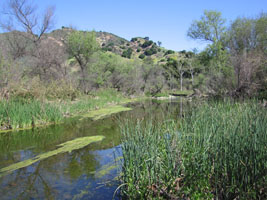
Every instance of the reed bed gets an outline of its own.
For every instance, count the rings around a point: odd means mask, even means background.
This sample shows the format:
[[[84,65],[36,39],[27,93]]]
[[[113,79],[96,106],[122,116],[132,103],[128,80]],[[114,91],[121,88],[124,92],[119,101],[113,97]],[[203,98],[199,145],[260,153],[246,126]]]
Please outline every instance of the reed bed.
[[[65,117],[74,116],[80,115],[96,109],[102,108],[110,104],[113,105],[120,103],[127,100],[122,94],[112,89],[107,89],[94,92],[92,94],[88,95],[81,96],[78,100],[72,101],[67,99],[55,100],[51,101],[32,98],[20,97],[15,96],[7,100],[0,100],[0,130],[8,130],[12,129],[14,130],[22,128],[27,128],[32,127],[38,125],[48,125],[48,124],[61,122]]]
[[[202,103],[192,107],[183,115],[184,117],[177,120],[167,120],[158,125],[151,122],[125,122],[121,127],[123,138],[122,148],[124,161],[122,164],[121,191],[122,195],[130,199],[234,199],[265,199],[267,191],[267,114],[266,109],[261,107],[258,103],[254,101],[239,103],[228,102],[216,102]]]
[[[4,100],[0,101],[0,124],[2,129],[16,129],[30,127],[37,125],[45,124],[50,123],[54,123],[58,122],[62,120],[63,116],[59,108],[48,103],[44,103],[38,100],[28,99],[23,99],[15,98],[17,99]]]

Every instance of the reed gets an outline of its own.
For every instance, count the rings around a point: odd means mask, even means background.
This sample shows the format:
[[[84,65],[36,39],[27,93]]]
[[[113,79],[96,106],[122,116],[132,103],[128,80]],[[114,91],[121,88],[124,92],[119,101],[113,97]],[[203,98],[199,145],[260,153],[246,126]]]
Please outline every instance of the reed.
[[[160,124],[152,124],[152,122],[140,123],[125,122],[121,127],[123,138],[122,148],[124,161],[122,165],[122,170],[123,174],[121,178],[123,186],[121,188],[121,193],[131,199],[166,199],[179,198],[202,199],[262,199],[266,197],[267,167],[267,112],[254,101],[239,103],[227,102],[216,102],[202,103],[192,107],[185,113],[183,118],[164,122]]]
[[[32,99],[27,99],[15,98],[13,99],[0,101],[0,124],[2,129],[16,129],[29,127],[42,124],[53,123],[59,122],[63,117],[63,116],[58,108],[48,103],[44,103],[40,101]]]

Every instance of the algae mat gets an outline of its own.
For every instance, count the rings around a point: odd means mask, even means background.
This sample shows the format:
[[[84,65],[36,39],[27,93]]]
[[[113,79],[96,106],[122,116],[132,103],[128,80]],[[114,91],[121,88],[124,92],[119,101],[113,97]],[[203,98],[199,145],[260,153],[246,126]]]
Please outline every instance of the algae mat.
[[[93,120],[97,120],[103,118],[112,114],[118,113],[124,111],[129,111],[133,109],[119,105],[114,105],[116,106],[112,106],[105,108],[104,108],[97,110],[91,111],[88,113],[84,115],[83,114],[81,120],[85,118],[92,118]]]
[[[31,165],[37,162],[55,155],[62,153],[70,152],[74,150],[80,149],[92,143],[101,141],[106,137],[102,136],[92,136],[88,137],[83,137],[68,141],[57,146],[60,148],[35,156],[34,158],[23,161],[16,163],[4,168],[0,169],[0,178],[14,171]]]

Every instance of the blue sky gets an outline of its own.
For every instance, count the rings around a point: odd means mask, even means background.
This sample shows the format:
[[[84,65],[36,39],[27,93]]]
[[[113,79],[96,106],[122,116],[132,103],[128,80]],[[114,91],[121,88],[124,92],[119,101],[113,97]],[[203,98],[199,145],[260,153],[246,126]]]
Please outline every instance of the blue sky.
[[[71,25],[79,29],[86,30],[107,31],[115,34],[129,40],[133,37],[139,36],[143,37],[148,36],[153,40],[162,42],[162,46],[168,49],[179,50],[191,50],[194,48],[203,49],[206,43],[194,41],[186,37],[187,30],[194,19],[199,19],[205,9],[210,10],[216,10],[222,12],[222,16],[227,19],[228,23],[238,17],[252,17],[256,16],[261,12],[267,12],[267,0],[74,0],[33,0],[41,10],[50,5],[56,6],[56,24],[55,28],[61,28],[61,26],[67,26]],[[6,0],[0,0],[1,3]]]

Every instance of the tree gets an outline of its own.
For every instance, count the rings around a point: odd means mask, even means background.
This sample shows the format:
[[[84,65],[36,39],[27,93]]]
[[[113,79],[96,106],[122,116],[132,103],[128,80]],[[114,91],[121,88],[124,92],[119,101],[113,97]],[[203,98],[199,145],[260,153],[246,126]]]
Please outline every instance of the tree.
[[[46,75],[55,75],[60,68],[64,58],[64,52],[62,51],[63,47],[59,47],[59,44],[54,44],[56,39],[52,40],[45,36],[45,33],[52,29],[54,22],[54,16],[55,10],[53,6],[47,7],[43,15],[39,15],[38,12],[37,6],[33,4],[33,2],[29,0],[8,0],[2,12],[2,17],[0,21],[0,26],[5,33],[5,43],[7,47],[6,50],[11,57],[14,62],[18,59],[27,57],[27,65],[32,67],[31,72],[32,75],[39,75],[42,80],[47,80],[48,76]],[[56,43],[60,43],[57,40]]]
[[[222,40],[224,36],[226,30],[225,23],[225,19],[221,18],[221,13],[216,11],[209,11],[205,10],[203,15],[200,20],[195,20],[191,25],[189,29],[187,34],[190,38],[195,39],[212,42],[213,43]]]
[[[88,89],[86,88],[86,84],[87,68],[90,61],[92,55],[99,49],[99,45],[96,40],[95,32],[89,32],[73,31],[68,37],[66,45],[67,45],[67,50],[70,56],[74,57],[78,63],[81,71],[81,78],[80,85],[84,91],[84,92],[88,93]]]
[[[64,78],[67,74],[65,63],[67,59],[66,50],[64,44],[60,41],[59,41],[52,37],[47,37],[49,38],[43,39],[39,42],[38,43],[38,47],[34,53],[32,54],[34,62],[35,67],[31,70],[31,74],[34,75],[38,75],[40,79],[40,80],[45,81],[53,80],[57,80],[61,78]]]
[[[183,57],[179,59],[177,58],[170,58],[167,63],[164,67],[166,69],[170,76],[174,76],[173,77],[180,80],[180,89],[182,92],[183,88],[183,77],[185,72],[186,72],[188,65],[188,64],[187,60]]]
[[[25,32],[27,33],[27,37],[29,37],[35,42],[39,41],[43,35],[53,27],[54,23],[54,16],[55,10],[53,6],[48,7],[43,15],[44,16],[38,17],[37,12],[37,7],[27,0],[8,0],[8,1],[5,8],[3,12],[5,17],[4,18],[4,22],[2,19],[0,24],[2,29],[6,31],[10,32],[15,30],[21,32]]]
[[[162,43],[163,42],[159,41],[157,43],[160,48],[162,44]]]
[[[190,27],[187,34],[190,38],[207,42],[211,42],[204,51],[203,56],[204,60],[206,64],[207,80],[207,87],[210,93],[223,95],[231,86],[232,72],[232,68],[229,61],[229,54],[226,48],[226,32],[225,19],[221,18],[221,13],[216,11],[204,11],[204,15],[200,19],[193,22]]]
[[[266,88],[266,79],[263,77],[266,77],[266,70],[267,42],[267,38],[266,34],[267,30],[267,14],[262,13],[256,18],[237,18],[231,25],[228,32],[228,37],[229,39],[227,45],[229,49],[231,57],[231,61],[233,65],[235,73],[236,81],[236,88],[235,90],[237,95],[242,95],[246,94],[251,95],[258,90],[265,90],[262,88]]]

